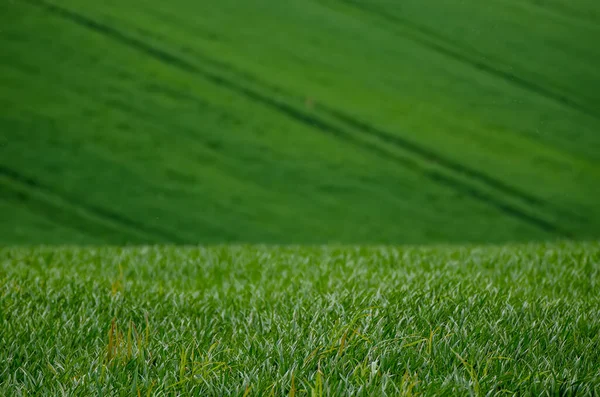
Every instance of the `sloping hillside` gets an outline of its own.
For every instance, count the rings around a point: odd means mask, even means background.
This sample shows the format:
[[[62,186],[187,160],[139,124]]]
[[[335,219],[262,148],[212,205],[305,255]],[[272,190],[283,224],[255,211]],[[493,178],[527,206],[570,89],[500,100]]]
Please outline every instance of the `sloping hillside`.
[[[600,5],[596,2],[491,0],[482,8],[478,2],[353,0],[272,0],[170,1],[114,0],[101,2],[18,0],[0,2],[0,242],[9,243],[273,242],[277,243],[495,241],[600,237],[600,55]]]

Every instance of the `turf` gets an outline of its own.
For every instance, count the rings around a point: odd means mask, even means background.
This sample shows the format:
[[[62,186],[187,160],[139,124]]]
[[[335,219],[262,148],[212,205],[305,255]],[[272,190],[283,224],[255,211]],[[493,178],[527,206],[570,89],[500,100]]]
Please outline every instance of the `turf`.
[[[493,246],[411,248],[375,247],[271,247],[255,246],[101,248],[5,248],[0,251],[0,395],[366,395],[596,395],[600,387],[600,244],[592,242]]]
[[[13,0],[0,2],[0,240],[5,244],[66,243],[327,243],[380,243],[491,242],[600,238],[600,113],[599,2],[591,0],[552,1],[491,0],[482,8],[478,2],[347,0],[221,0],[218,6],[204,1],[115,0],[100,2],[35,0]]]

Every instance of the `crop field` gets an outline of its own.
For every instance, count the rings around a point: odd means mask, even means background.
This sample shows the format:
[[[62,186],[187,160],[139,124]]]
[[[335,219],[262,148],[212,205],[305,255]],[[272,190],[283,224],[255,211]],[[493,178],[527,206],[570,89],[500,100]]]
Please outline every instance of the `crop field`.
[[[594,396],[600,389],[600,243],[556,243],[528,245],[412,248],[297,247],[219,246],[210,248],[154,247],[124,248],[8,248],[0,250],[0,395],[28,395],[168,395],[310,396],[335,395],[503,395]]]
[[[600,0],[102,0],[0,0],[0,396],[500,396],[504,395],[599,396],[600,385]]]
[[[362,243],[509,242],[566,239],[597,239],[600,235],[600,52],[600,4],[595,0],[566,1],[490,0],[481,8],[478,1],[298,0],[206,1],[110,0],[99,2],[72,0],[8,0],[0,2],[0,189],[1,241],[10,244],[61,243],[121,244],[158,243]]]

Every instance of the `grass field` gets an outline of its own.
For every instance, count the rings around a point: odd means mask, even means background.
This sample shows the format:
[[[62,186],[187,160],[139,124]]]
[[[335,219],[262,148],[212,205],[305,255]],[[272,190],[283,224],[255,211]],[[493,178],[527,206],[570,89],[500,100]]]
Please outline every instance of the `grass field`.
[[[557,243],[489,247],[371,248],[334,247],[274,248],[245,246],[202,248],[7,248],[0,251],[0,395],[28,395],[261,395],[507,395],[592,396],[600,391],[600,245],[596,243]]]
[[[9,0],[0,2],[0,239],[5,244],[65,243],[322,243],[326,242],[365,243],[498,242],[600,237],[600,49],[600,3],[595,0],[552,1],[490,0],[482,8],[476,0],[461,1],[301,0],[203,1],[143,1]]]
[[[509,395],[598,396],[600,385],[600,82],[600,0],[221,0],[217,2],[192,0],[0,0],[0,396],[182,396]]]

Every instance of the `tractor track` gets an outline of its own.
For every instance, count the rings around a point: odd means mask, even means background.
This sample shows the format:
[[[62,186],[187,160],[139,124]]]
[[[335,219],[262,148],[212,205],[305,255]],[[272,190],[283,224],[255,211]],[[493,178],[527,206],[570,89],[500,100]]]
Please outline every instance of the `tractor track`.
[[[361,2],[353,0],[339,0],[343,3],[396,25],[404,26],[412,32],[403,32],[405,37],[431,50],[462,63],[497,77],[513,85],[568,107],[595,119],[599,119],[598,112],[581,104],[565,95],[555,92],[544,87],[512,73],[496,68],[453,49],[448,46],[440,45],[437,41],[447,42],[459,48],[459,45],[454,44],[447,40],[442,38],[437,34],[422,26],[417,25],[409,21],[384,12],[376,8],[368,6]]]
[[[164,230],[156,229],[132,220],[114,212],[95,206],[83,203],[59,193],[35,180],[7,167],[0,165],[0,175],[5,177],[29,188],[57,197],[72,207],[84,211],[84,212],[102,220],[106,220],[116,225],[124,226],[139,237],[144,236],[144,238],[151,237],[156,241],[171,241],[181,243],[187,242],[178,236],[165,232]],[[108,225],[100,225],[104,228],[108,228]]]
[[[424,146],[420,145],[397,134],[391,133],[366,122],[355,118],[337,110],[324,105],[315,105],[322,109],[324,113],[341,122],[357,130],[375,137],[386,143],[416,155],[421,158],[429,162],[470,178],[511,197],[522,201],[530,205],[550,209],[556,213],[583,223],[585,219],[578,215],[567,211],[541,199],[490,176],[480,171],[473,169],[453,160],[440,155]]]

